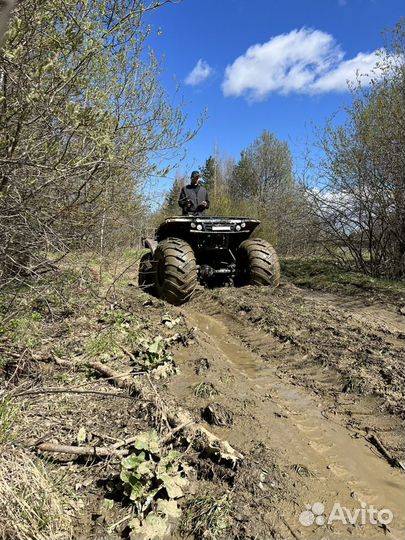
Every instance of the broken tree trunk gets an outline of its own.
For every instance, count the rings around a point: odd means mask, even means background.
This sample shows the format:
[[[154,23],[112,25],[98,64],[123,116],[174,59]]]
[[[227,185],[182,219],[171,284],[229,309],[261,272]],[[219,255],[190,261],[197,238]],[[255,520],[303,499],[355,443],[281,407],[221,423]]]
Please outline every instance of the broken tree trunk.
[[[187,441],[198,451],[204,452],[211,456],[218,461],[223,461],[229,464],[234,468],[243,460],[244,456],[230,445],[228,441],[220,439],[204,427],[194,423],[190,413],[179,408],[175,413],[168,414],[168,419],[171,425],[175,427],[179,426],[183,426],[182,430]]]

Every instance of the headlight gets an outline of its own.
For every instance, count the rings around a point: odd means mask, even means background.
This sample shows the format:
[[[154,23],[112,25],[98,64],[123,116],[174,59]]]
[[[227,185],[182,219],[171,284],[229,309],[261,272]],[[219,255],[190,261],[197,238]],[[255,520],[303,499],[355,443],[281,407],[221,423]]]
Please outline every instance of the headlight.
[[[240,231],[241,229],[241,225],[237,224],[235,227],[236,231]]]
[[[197,230],[200,231],[203,229],[202,225],[200,224],[199,223],[196,227]]]
[[[246,227],[246,223],[244,222],[242,222],[241,225],[242,228],[245,228]]]
[[[196,223],[195,222],[191,222],[191,226],[190,224],[191,228],[195,229],[193,228],[196,228]]]

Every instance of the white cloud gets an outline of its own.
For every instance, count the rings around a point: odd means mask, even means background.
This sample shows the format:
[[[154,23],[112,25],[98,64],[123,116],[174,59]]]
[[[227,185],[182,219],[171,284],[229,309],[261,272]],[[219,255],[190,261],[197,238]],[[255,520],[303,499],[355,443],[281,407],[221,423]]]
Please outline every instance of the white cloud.
[[[346,91],[348,88],[348,84],[356,81],[358,77],[362,78],[368,76],[373,70],[373,75],[378,76],[379,71],[376,66],[379,59],[377,51],[368,54],[358,53],[357,56],[350,60],[343,61],[334,68],[313,82],[311,86],[311,91],[316,93],[335,91]]]
[[[347,91],[347,82],[354,82],[358,74],[369,73],[377,61],[376,51],[369,54],[360,53],[354,58],[350,60],[344,60],[344,53],[331,35],[321,31],[303,28],[273,37],[267,43],[254,45],[248,48],[244,55],[238,57],[232,64],[227,66],[222,87],[225,96],[246,96],[249,101],[259,101],[265,99],[270,93],[275,92],[280,94],[301,93],[311,94],[338,91]]]
[[[213,70],[205,60],[199,59],[197,63],[193,69],[188,75],[185,80],[185,83],[192,86],[195,86],[200,84],[213,74]]]

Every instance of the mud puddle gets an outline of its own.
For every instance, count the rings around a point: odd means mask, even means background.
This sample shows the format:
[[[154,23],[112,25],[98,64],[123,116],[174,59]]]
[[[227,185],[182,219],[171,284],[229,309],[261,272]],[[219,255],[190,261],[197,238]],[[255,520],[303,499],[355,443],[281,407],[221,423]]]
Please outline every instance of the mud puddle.
[[[385,528],[367,523],[353,527],[336,521],[328,530],[330,537],[345,538],[349,532],[352,538],[403,538],[404,522],[403,514],[404,502],[404,476],[400,471],[392,468],[376,454],[363,438],[356,438],[342,425],[323,416],[324,403],[306,390],[280,378],[276,368],[244,345],[234,334],[235,321],[223,314],[213,316],[190,309],[187,313],[188,322],[199,330],[205,337],[208,349],[216,349],[217,353],[232,369],[234,375],[233,394],[226,405],[250,394],[254,413],[247,426],[243,422],[227,429],[223,428],[216,430],[235,444],[243,445],[247,440],[245,430],[248,429],[251,437],[261,436],[268,446],[276,450],[291,467],[308,471],[308,479],[303,490],[296,493],[296,506],[282,509],[283,518],[297,537],[325,538],[325,528],[317,526],[302,526],[299,520],[300,513],[306,509],[305,505],[319,502],[323,504],[326,517],[336,503],[351,510],[372,506],[378,509],[387,509],[393,513],[393,521]],[[271,335],[256,332],[252,340],[274,352],[281,346]]]

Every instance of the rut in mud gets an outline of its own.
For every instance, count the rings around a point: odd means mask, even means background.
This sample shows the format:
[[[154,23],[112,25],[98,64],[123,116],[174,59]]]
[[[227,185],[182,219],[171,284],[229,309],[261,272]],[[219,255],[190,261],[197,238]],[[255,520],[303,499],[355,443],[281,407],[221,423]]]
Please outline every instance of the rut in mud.
[[[399,415],[403,372],[401,368],[403,329],[395,310],[379,310],[380,318],[375,320],[372,308],[364,313],[335,305],[335,298],[309,295],[289,285],[276,291],[252,288],[204,291],[182,310],[187,323],[195,328],[197,351],[188,349],[178,350],[175,357],[181,372],[169,385],[169,393],[193,409],[196,417],[204,417],[208,405],[224,407],[232,421],[231,426],[221,421],[214,431],[246,455],[261,455],[252,469],[257,471],[244,486],[247,492],[242,495],[236,483],[235,494],[242,499],[237,535],[262,538],[275,534],[281,537],[322,538],[327,534],[343,539],[349,532],[352,538],[380,538],[386,533],[395,538],[403,538],[404,477],[401,471],[389,465],[366,438],[378,432],[378,437],[400,463],[403,459],[402,421]],[[395,517],[387,529],[383,524],[349,525],[335,523],[328,528],[301,525],[299,518],[306,505],[321,502],[327,512],[337,503],[350,509],[374,506],[379,509],[388,508]],[[190,388],[203,382],[210,385],[215,393],[210,398],[190,397]],[[277,483],[268,472],[276,465],[282,472]]]

